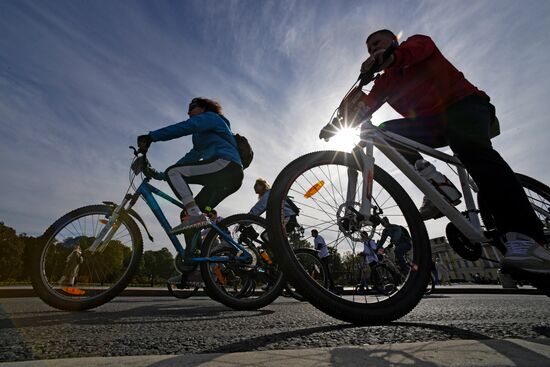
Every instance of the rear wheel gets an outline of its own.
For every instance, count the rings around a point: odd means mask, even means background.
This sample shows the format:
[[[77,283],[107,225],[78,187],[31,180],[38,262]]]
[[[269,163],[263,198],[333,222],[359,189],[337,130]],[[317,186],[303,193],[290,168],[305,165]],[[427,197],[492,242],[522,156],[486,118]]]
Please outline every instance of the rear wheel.
[[[213,298],[229,307],[240,310],[253,310],[267,306],[280,295],[285,284],[285,280],[281,272],[266,231],[267,224],[264,218],[247,214],[241,214],[228,217],[216,224],[236,242],[243,246],[251,256],[250,262],[246,264],[235,259],[242,254],[214,230],[210,230],[202,244],[201,257],[225,257],[230,260],[225,261],[201,263],[201,270],[203,279]]]
[[[435,279],[433,275],[431,275],[424,294],[427,295],[432,294],[435,289]]]
[[[396,291],[397,291],[397,286],[399,282],[398,275],[394,274],[388,267],[382,264],[378,264],[373,267],[371,275],[371,281],[375,290],[379,293],[385,295],[390,295]]]
[[[64,310],[85,310],[104,304],[119,294],[127,285],[138,267],[143,249],[143,244],[141,234],[134,220],[124,212],[114,224],[118,228],[111,239],[92,252],[90,248],[97,236],[108,222],[113,211],[112,207],[105,205],[93,205],[74,210],[59,219],[51,225],[41,238],[43,241],[33,250],[31,274],[33,287],[40,298],[53,307]]]
[[[326,288],[328,288],[328,278],[325,267],[319,258],[318,251],[307,248],[299,248],[294,250],[295,255],[301,265],[316,282]],[[290,296],[300,301],[306,301],[305,297],[298,292],[293,284],[289,282],[286,283],[285,290]]]
[[[542,182],[522,174],[515,173],[524,189],[528,199],[532,206],[537,216],[542,223],[545,236],[545,246],[550,249],[550,188]],[[486,202],[483,198],[482,194],[478,194],[478,203],[483,223],[487,230],[491,230],[496,229],[495,221],[491,212]]]
[[[544,241],[543,245],[550,250],[550,188],[542,182],[522,174],[515,173],[524,189],[526,195],[543,227],[544,235]],[[523,273],[519,272],[515,277],[518,279],[527,280],[543,294],[550,296],[550,283],[548,277],[541,277],[536,275]],[[478,203],[483,223],[487,230],[496,230],[495,222],[492,214],[482,195],[478,193]],[[500,249],[504,252],[504,247]]]
[[[278,176],[270,193],[267,211],[268,229],[278,257],[284,266],[285,273],[300,293],[316,307],[332,316],[345,321],[363,324],[378,324],[398,319],[412,310],[422,297],[429,275],[431,256],[427,232],[416,207],[402,187],[388,174],[376,165],[374,169],[374,185],[372,193],[372,204],[380,215],[385,216],[393,223],[406,227],[412,237],[412,247],[408,256],[412,261],[412,266],[403,284],[394,292],[388,295],[356,295],[354,291],[355,284],[343,284],[343,292],[341,296],[332,292],[313,278],[301,264],[289,243],[282,214],[285,198],[291,196],[300,210],[301,224],[307,233],[316,228],[335,256],[341,259],[341,265],[354,258],[362,247],[360,231],[366,231],[376,240],[380,239],[382,228],[370,225],[364,225],[355,229],[348,227],[350,211],[345,209],[350,206],[357,210],[362,199],[363,184],[360,166],[351,154],[342,152],[326,151],[307,154],[290,163]],[[347,201],[348,169],[351,174],[358,173],[356,189],[351,202]],[[335,283],[343,282],[335,271]]]

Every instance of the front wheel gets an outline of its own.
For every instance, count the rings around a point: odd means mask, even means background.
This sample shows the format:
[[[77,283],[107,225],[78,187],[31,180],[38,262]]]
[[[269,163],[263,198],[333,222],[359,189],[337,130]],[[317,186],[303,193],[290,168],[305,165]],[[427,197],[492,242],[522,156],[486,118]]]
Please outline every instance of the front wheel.
[[[412,238],[412,245],[408,256],[411,260],[411,266],[403,284],[391,294],[359,295],[354,292],[355,283],[351,284],[340,274],[345,274],[345,269],[350,268],[357,253],[363,248],[360,231],[366,231],[376,241],[380,240],[382,232],[380,227],[365,224],[358,228],[349,227],[350,206],[357,211],[362,200],[363,184],[361,166],[350,153],[325,151],[307,154],[290,163],[278,176],[271,190],[267,210],[268,231],[275,247],[275,253],[282,262],[285,274],[301,294],[317,308],[338,319],[359,324],[380,324],[400,318],[412,310],[421,299],[429,276],[431,256],[427,232],[414,203],[394,178],[377,166],[374,167],[373,177],[372,204],[382,216],[386,217],[393,223],[407,228]],[[342,285],[338,295],[317,282],[300,263],[288,240],[283,213],[283,207],[289,195],[300,209],[300,221],[307,233],[314,229],[324,238],[333,256],[332,270],[335,283]],[[357,183],[348,195],[348,178],[357,173]]]
[[[231,308],[239,310],[254,310],[267,306],[280,295],[285,284],[285,280],[281,272],[266,231],[267,224],[264,218],[248,214],[239,214],[225,218],[216,225],[237,243],[244,247],[251,257],[250,261],[246,263],[236,260],[242,253],[225,240],[225,239],[212,228],[202,243],[201,257],[217,257],[225,260],[206,262],[201,263],[202,276],[207,288],[216,300]]]
[[[93,205],[76,209],[65,215],[52,224],[41,237],[41,241],[33,251],[31,263],[31,277],[34,290],[43,301],[55,308],[72,311],[89,309],[104,304],[119,294],[127,285],[138,267],[143,249],[142,237],[138,227],[131,217],[123,213],[113,225],[116,231],[112,238],[92,252],[90,248],[96,237],[108,222],[113,211],[112,207],[105,205]]]

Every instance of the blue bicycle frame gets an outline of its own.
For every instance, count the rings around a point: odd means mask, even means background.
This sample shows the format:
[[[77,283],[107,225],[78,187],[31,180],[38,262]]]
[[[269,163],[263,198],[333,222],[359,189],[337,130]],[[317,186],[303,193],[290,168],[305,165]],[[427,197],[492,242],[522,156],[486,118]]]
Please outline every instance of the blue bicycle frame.
[[[193,257],[185,259],[185,249],[179,240],[176,235],[169,233],[172,227],[169,223],[153,194],[163,198],[173,204],[185,210],[185,206],[180,202],[149,183],[150,178],[145,178],[136,191],[134,195],[141,195],[165,231],[179,255],[186,261],[195,262],[228,262],[229,256],[207,257]],[[240,261],[247,261],[252,257],[241,245],[233,240],[233,238],[215,224],[209,221],[209,226],[213,228],[224,240],[237,250],[243,254],[233,259]],[[200,230],[193,237],[192,246],[189,252],[190,255],[196,247],[200,237]]]

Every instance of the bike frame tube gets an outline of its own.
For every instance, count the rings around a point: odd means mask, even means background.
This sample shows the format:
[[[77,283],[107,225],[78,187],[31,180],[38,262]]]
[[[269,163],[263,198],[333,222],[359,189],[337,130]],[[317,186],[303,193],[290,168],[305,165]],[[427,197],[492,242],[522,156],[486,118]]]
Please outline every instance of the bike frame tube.
[[[135,192],[141,195],[163,228],[179,255],[183,258],[185,257],[185,248],[178,239],[176,235],[169,233],[172,227],[163,212],[153,194],[154,194],[165,199],[171,203],[185,210],[184,204],[150,184],[147,180],[144,180]],[[239,251],[243,251],[243,255],[236,257],[237,260],[246,260],[252,256],[246,251],[228,235],[223,231],[214,223],[210,223],[210,226],[232,246]],[[229,260],[228,256],[223,257],[198,257],[189,259],[193,262],[224,262]]]
[[[366,120],[361,127],[361,141],[358,145],[361,149],[354,149],[354,155],[362,160],[364,185],[370,186],[367,191],[372,192],[372,181],[364,170],[368,167],[374,166],[374,158],[365,153],[362,148],[365,148],[367,152],[372,152],[373,145],[379,149],[405,176],[410,179],[458,229],[467,238],[474,243],[487,241],[481,231],[479,219],[474,212],[475,206],[469,187],[467,174],[460,161],[455,157],[441,152],[427,146],[393,133],[385,131],[373,125],[370,120]],[[477,220],[471,222],[467,219],[453,206],[423,177],[417,171],[393,146],[389,145],[388,141],[419,151],[438,159],[459,167],[459,176],[469,215],[474,214]],[[370,212],[361,214],[370,215]]]
[[[145,179],[140,185],[136,191],[137,194],[141,195],[161,225],[178,253],[183,258],[185,254],[184,247],[176,236],[170,233],[172,227],[163,212],[153,194],[154,194],[167,200],[171,203],[183,209],[186,207],[183,204],[150,184]]]

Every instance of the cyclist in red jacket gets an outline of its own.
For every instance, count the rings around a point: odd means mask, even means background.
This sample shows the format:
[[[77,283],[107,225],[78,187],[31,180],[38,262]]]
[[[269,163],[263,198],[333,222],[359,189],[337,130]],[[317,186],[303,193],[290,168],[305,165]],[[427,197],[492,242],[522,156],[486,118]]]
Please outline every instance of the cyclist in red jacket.
[[[498,229],[502,234],[507,250],[501,266],[550,275],[550,252],[540,245],[544,240],[543,227],[533,210],[520,183],[512,170],[497,151],[493,149],[490,138],[495,136],[494,126],[499,126],[495,116],[495,109],[486,93],[475,87],[442,54],[430,37],[416,34],[400,44],[394,33],[388,30],[379,30],[368,36],[366,43],[370,57],[362,64],[361,71],[368,71],[377,63],[385,71],[374,83],[371,91],[363,96],[359,106],[353,106],[357,110],[366,110],[376,108],[386,102],[405,118],[384,122],[382,128],[435,148],[449,145],[465,166],[476,183],[494,217]],[[424,220],[438,216],[438,211],[429,200],[424,200],[421,211]],[[418,152],[397,147],[410,163],[417,166],[422,157]],[[396,47],[392,55],[384,59],[384,51],[392,45]]]

